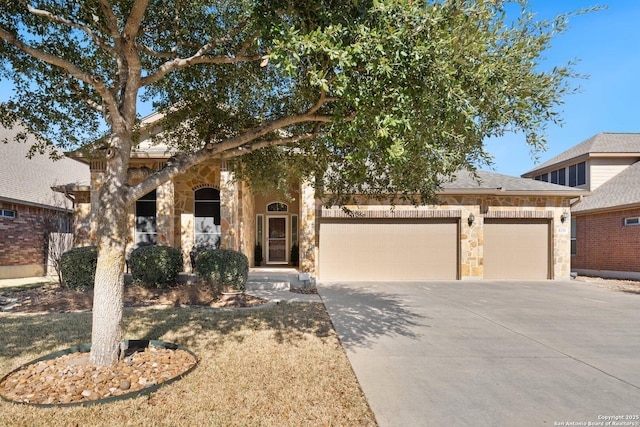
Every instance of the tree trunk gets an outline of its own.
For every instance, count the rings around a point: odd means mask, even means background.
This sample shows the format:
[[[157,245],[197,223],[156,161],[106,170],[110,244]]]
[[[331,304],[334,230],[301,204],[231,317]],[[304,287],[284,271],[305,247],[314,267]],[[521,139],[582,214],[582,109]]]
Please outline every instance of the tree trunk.
[[[98,256],[95,283],[93,309],[91,352],[91,362],[100,366],[108,366],[118,362],[120,345],[123,339],[122,325],[123,309],[124,277],[124,270],[126,235],[126,227],[127,207],[113,208],[103,208],[98,216]]]
[[[127,172],[131,142],[131,135],[124,132],[120,134],[113,134],[111,138],[111,146],[116,147],[108,158],[104,179],[100,192],[100,207],[97,217],[97,243],[98,255],[95,281],[93,309],[91,349],[90,359],[93,364],[100,366],[114,365],[119,360],[120,345],[123,340],[123,329],[122,325],[123,309],[125,252],[128,235],[127,221],[129,204],[127,197],[128,186]]]

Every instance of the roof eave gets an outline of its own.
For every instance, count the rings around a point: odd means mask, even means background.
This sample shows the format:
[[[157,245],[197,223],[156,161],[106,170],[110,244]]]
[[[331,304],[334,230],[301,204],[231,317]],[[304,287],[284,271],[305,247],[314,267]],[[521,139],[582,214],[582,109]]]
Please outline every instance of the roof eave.
[[[23,200],[9,198],[7,197],[0,197],[0,201],[8,203],[16,204],[45,209],[58,211],[72,214],[73,210],[65,207],[56,206],[40,203]]]
[[[640,158],[640,152],[623,152],[625,153],[617,152],[592,152],[573,157],[569,159],[554,163],[544,167],[533,169],[521,175],[522,178],[531,178],[542,173],[547,173],[558,169],[559,168],[573,165],[577,162],[590,159],[601,158]]]
[[[635,209],[640,208],[640,202],[632,203],[631,204],[611,206],[605,207],[588,209],[574,212],[572,210],[572,216],[579,216],[598,213],[598,214],[619,211]]]
[[[503,196],[531,196],[554,197],[573,198],[581,196],[587,196],[592,193],[585,190],[563,191],[562,190],[554,191],[517,190],[495,189],[446,189],[435,192],[439,195],[480,195]]]

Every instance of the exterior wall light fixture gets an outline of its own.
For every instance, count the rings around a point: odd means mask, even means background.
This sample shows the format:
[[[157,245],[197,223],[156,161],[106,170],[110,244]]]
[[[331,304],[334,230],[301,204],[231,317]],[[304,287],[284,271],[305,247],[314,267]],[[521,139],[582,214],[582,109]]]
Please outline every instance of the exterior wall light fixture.
[[[469,226],[473,226],[472,225],[475,219],[475,215],[472,213],[470,213],[468,218],[468,222],[467,220]]]
[[[564,224],[569,217],[569,213],[566,211],[564,211],[561,216],[560,219],[562,221],[560,222]]]

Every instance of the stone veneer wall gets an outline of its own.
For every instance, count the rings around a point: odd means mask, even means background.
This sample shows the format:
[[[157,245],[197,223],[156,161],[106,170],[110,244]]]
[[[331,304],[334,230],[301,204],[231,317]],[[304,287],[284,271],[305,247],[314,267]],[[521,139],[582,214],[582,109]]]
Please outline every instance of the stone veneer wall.
[[[174,214],[174,246],[182,250],[184,262],[184,271],[191,272],[189,253],[192,249],[194,244],[194,191],[200,188],[209,187],[220,189],[220,168],[219,164],[203,164],[191,168],[186,173],[175,178],[174,183],[174,201],[175,205]]]
[[[314,187],[308,182],[302,182],[299,197],[300,201],[299,224],[299,242],[300,262],[299,267],[301,271],[315,275],[318,270],[317,259],[317,254],[319,242],[317,238],[318,224],[316,220],[316,213],[320,207],[319,201],[316,201]]]
[[[239,225],[238,229],[240,233],[238,240],[239,240],[239,246],[238,250],[248,256],[251,267],[255,265],[254,258],[254,249],[256,241],[255,230],[256,230],[255,219],[255,198],[249,186],[245,183],[240,183],[239,186],[240,192],[239,196],[240,202],[239,206],[240,210],[238,215],[239,219]]]
[[[238,195],[239,190],[239,186],[234,180],[231,172],[223,169],[220,174],[221,225],[221,231],[222,235],[221,248],[225,249],[238,250],[239,246],[238,236],[239,232],[239,212],[240,207]]]
[[[484,239],[484,216],[510,218],[546,218],[550,220],[552,235],[552,255],[550,260],[554,279],[568,279],[570,275],[570,218],[562,224],[561,217],[564,212],[569,212],[569,200],[561,197],[553,197],[450,195],[439,196],[441,204],[437,205],[420,206],[406,205],[394,205],[393,210],[460,211],[460,271],[461,279],[466,280],[482,279],[484,275],[484,255],[483,251]],[[363,199],[360,205],[346,206],[353,210],[391,210],[392,206],[383,202],[369,201]],[[319,232],[319,223],[313,227],[314,232],[315,248],[318,246],[315,234]],[[312,253],[314,269],[309,271],[317,272],[316,253]],[[321,208],[321,201],[314,201],[318,213]],[[474,220],[470,226],[467,220],[472,213]],[[311,218],[305,218],[305,222],[311,225]]]

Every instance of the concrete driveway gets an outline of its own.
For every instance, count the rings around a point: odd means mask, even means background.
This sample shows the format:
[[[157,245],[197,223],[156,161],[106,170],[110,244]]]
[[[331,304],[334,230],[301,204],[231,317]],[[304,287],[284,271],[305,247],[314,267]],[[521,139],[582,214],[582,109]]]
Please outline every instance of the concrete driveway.
[[[492,281],[466,282],[382,283],[319,283],[318,289],[359,381],[380,426],[489,426],[640,425],[640,295],[622,292],[574,281],[551,281],[529,282]]]

